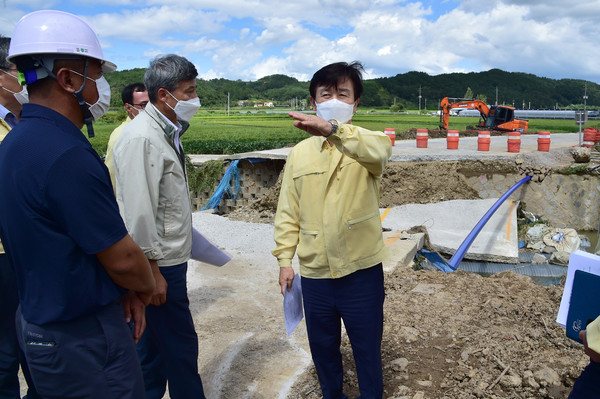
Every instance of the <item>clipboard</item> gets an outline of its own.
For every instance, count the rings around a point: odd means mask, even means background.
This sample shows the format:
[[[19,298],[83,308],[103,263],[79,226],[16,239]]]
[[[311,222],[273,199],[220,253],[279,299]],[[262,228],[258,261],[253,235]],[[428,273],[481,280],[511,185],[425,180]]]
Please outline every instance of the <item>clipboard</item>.
[[[574,275],[566,327],[566,336],[580,343],[583,343],[579,338],[579,332],[585,329],[589,323],[596,319],[600,314],[600,301],[598,294],[600,291],[600,276],[580,270],[576,270]]]

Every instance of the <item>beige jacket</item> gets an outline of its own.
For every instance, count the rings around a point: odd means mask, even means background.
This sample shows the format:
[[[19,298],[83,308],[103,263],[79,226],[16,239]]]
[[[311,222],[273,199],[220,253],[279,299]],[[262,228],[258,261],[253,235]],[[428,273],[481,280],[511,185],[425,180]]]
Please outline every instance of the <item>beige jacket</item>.
[[[117,202],[130,235],[145,253],[148,259],[157,260],[159,266],[173,266],[190,260],[192,241],[192,214],[183,153],[179,154],[175,148],[173,139],[176,130],[150,102],[144,112],[124,127],[113,148],[113,161]],[[184,131],[190,126],[185,122],[181,122]]]

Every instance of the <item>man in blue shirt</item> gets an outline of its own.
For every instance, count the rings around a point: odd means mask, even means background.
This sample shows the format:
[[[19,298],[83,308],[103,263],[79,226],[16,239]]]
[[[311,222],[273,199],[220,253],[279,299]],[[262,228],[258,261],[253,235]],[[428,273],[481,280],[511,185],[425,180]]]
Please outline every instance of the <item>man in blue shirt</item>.
[[[19,343],[24,352],[38,393],[45,398],[144,398],[143,379],[135,351],[134,341],[140,338],[145,326],[144,312],[156,285],[149,264],[141,250],[130,237],[119,214],[107,169],[80,130],[86,123],[89,135],[93,134],[92,121],[101,117],[110,103],[110,89],[102,74],[117,68],[105,59],[95,33],[83,19],[64,12],[45,10],[26,15],[15,26],[7,60],[15,64],[28,86],[30,103],[23,106],[20,123],[6,136],[0,147],[0,235],[16,275],[20,306],[16,316]],[[133,338],[127,319],[135,320]]]
[[[26,399],[36,399],[38,396],[32,383],[24,357],[19,348],[15,326],[15,315],[18,305],[18,296],[14,272],[4,251],[2,243],[0,241],[0,305],[0,341],[0,399],[12,399],[20,397],[20,385],[18,376],[19,364],[21,364],[21,368],[28,385],[28,389]],[[17,76],[17,70],[15,65],[6,61],[10,42],[10,38],[0,36],[0,143],[12,128],[18,123],[23,103],[28,101],[26,89],[19,84]]]

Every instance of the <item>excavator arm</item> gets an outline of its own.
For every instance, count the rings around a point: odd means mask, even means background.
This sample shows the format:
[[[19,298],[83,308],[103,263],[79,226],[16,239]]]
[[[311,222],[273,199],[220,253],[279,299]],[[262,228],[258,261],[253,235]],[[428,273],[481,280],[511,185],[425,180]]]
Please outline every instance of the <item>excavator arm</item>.
[[[448,129],[450,112],[451,109],[477,109],[483,119],[484,125],[489,113],[489,107],[483,102],[479,100],[473,99],[453,98],[445,97],[440,103],[441,112],[440,117],[440,129],[446,130]]]

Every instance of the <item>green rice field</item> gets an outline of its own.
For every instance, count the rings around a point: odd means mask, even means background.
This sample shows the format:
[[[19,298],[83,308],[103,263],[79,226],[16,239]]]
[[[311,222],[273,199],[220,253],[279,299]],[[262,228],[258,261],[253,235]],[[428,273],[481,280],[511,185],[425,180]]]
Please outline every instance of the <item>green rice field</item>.
[[[284,147],[298,142],[307,137],[306,133],[293,127],[292,120],[285,111],[274,113],[237,111],[231,111],[229,117],[225,111],[202,110],[192,119],[190,128],[182,138],[186,152],[190,154],[228,154]],[[371,130],[383,130],[387,128],[394,128],[398,139],[402,139],[403,134],[409,130],[419,128],[438,129],[439,117],[415,113],[395,113],[370,111],[361,113],[360,108],[354,118],[353,123]],[[104,117],[93,125],[97,136],[90,140],[94,148],[101,156],[105,156],[107,143],[111,132],[116,128],[125,117],[124,112],[118,112]],[[580,130],[573,120],[543,119],[530,119],[529,124],[529,131],[548,131],[552,133],[575,132]],[[450,117],[450,129],[465,130],[467,126],[477,125],[479,117]],[[596,126],[600,121],[591,121],[587,126]]]

